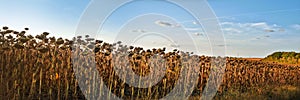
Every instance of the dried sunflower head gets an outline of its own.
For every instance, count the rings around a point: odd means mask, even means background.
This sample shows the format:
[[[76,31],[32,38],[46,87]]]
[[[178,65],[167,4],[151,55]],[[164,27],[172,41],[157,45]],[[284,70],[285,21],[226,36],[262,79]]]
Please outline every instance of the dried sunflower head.
[[[153,48],[152,51],[155,52],[156,50],[157,49]]]
[[[53,43],[57,40],[56,39],[55,37],[50,37],[50,39],[51,41],[49,42]]]
[[[49,39],[47,38],[46,38],[42,41],[45,43],[49,43]]]
[[[166,49],[165,46],[162,50],[163,51],[167,50]]]
[[[18,31],[14,31],[13,34],[19,34],[19,32]]]
[[[49,35],[49,34],[50,33],[46,32],[41,33],[46,36]]]
[[[62,46],[61,45],[60,49],[64,50],[68,48],[66,46]]]
[[[24,36],[26,32],[25,31],[21,31],[18,35],[20,36]]]
[[[62,38],[58,38],[60,39],[57,39],[56,44],[58,44],[59,45],[64,43],[64,40]]]
[[[94,45],[93,44],[89,44],[87,47],[90,49],[93,49],[94,47]]]
[[[40,35],[36,35],[35,38],[42,40],[43,40],[43,37]]]
[[[5,32],[6,34],[15,32],[12,30],[6,30]]]
[[[84,40],[88,41],[92,41],[96,39],[93,38],[88,38]]]
[[[140,56],[137,56],[136,59],[139,60],[143,57]]]
[[[109,56],[110,54],[110,52],[105,52],[105,56]]]
[[[121,44],[123,42],[119,41],[118,40],[117,44]]]
[[[129,49],[133,49],[135,47],[131,46],[130,45]]]
[[[95,53],[99,52],[100,50],[99,46],[98,48],[97,46],[94,50]]]
[[[0,39],[0,42],[5,42],[5,39]]]
[[[8,50],[10,48],[7,46],[3,46],[2,49],[4,50]]]
[[[159,53],[163,51],[159,48],[157,51]]]
[[[16,43],[15,45],[14,43],[14,47],[19,49],[23,49],[24,47],[24,45],[20,43]]]
[[[147,49],[146,52],[151,53],[151,50],[149,49]]]
[[[129,57],[131,57],[135,54],[131,51],[129,51],[128,54]]]
[[[49,51],[49,48],[45,47],[39,47],[36,49],[42,53],[47,53],[45,52]]]
[[[175,52],[178,50],[176,49],[172,50]]]
[[[65,39],[65,42],[69,42],[71,40]]]
[[[7,39],[12,39],[14,37],[11,35],[7,36],[6,35]]]
[[[70,41],[69,40],[68,45],[72,45],[74,42],[75,41]]]
[[[35,38],[31,35],[26,36],[30,39],[31,39]]]
[[[24,43],[30,40],[30,39],[25,37],[21,37],[20,40],[23,44]]]
[[[6,26],[5,26],[1,29],[6,30],[10,29]]]

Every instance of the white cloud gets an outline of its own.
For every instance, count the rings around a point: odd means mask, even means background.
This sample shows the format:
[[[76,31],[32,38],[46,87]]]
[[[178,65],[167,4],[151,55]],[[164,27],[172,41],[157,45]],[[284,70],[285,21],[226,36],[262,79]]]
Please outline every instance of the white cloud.
[[[265,32],[275,32],[275,30],[271,29],[265,29]]]
[[[259,28],[269,28],[268,24],[264,22],[260,22],[258,23],[246,23],[247,26],[249,24],[249,26]]]
[[[172,27],[173,25],[173,24],[168,22],[157,20],[159,21],[155,21],[155,25],[156,24],[160,26],[167,27]]]
[[[223,22],[219,24],[223,25],[234,25],[236,23],[230,22]]]
[[[271,25],[265,22],[249,23],[242,23],[228,22],[225,22],[221,23],[221,25],[222,26],[224,31],[226,32],[235,33],[245,33],[245,34],[250,33],[257,32],[255,33],[268,32],[284,32],[284,29],[279,26],[276,24]],[[300,25],[299,26],[300,28]]]
[[[202,29],[200,28],[184,28],[185,30],[190,31],[202,31]]]
[[[270,24],[266,22],[247,23],[229,22],[223,22],[221,25],[224,33],[224,37],[225,35],[226,39],[231,40],[248,41],[248,42],[255,41],[268,41],[284,34],[286,34],[285,32],[286,30],[282,27],[279,25],[274,24]]]
[[[241,33],[242,31],[238,29],[234,28],[223,28],[223,32],[224,31],[231,33]]]
[[[296,25],[292,25],[291,27],[297,30],[300,30],[300,25],[298,24],[294,24]]]

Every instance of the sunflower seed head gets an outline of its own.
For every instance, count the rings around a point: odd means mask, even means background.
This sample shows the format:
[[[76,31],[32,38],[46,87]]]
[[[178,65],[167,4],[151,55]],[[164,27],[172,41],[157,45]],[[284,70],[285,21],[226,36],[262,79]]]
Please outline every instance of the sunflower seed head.
[[[35,38],[31,35],[26,36],[30,39],[31,39]]]
[[[47,53],[45,52],[49,51],[49,48],[45,47],[40,47],[36,49],[42,53]]]
[[[82,38],[82,36],[77,36],[78,39]]]
[[[19,34],[20,36],[24,36],[26,32],[25,31],[21,31]]]
[[[4,50],[6,50],[11,49],[7,46],[3,46],[2,49]]]
[[[96,39],[93,38],[88,38],[84,40],[88,41],[92,41]]]
[[[94,47],[94,45],[90,44],[87,46],[89,49],[93,49]]]
[[[96,43],[100,43],[99,44],[103,42],[102,40],[96,40]]]
[[[6,35],[7,39],[13,39],[13,36],[11,35],[7,36]]]
[[[13,34],[19,34],[19,32],[15,31],[14,30]]]
[[[23,44],[24,43],[30,40],[30,39],[25,37],[21,37],[20,40]]]
[[[42,34],[46,36],[50,35],[49,34],[48,32],[43,32]]]
[[[1,29],[6,30],[10,29],[6,26],[5,26]]]
[[[23,49],[24,47],[24,45],[19,43],[15,43],[17,44],[14,44],[14,47],[19,49]]]
[[[58,38],[60,39],[57,39],[56,44],[58,44],[59,45],[64,43],[64,40],[62,38]]]
[[[14,32],[13,30],[6,30],[5,33],[8,34]]]

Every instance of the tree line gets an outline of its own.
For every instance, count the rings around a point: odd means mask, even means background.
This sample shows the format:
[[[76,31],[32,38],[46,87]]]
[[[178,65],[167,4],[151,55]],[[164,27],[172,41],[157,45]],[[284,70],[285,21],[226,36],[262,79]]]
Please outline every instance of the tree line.
[[[270,61],[279,63],[292,64],[300,64],[300,53],[292,52],[274,52],[274,53],[270,55],[263,59],[263,61]]]

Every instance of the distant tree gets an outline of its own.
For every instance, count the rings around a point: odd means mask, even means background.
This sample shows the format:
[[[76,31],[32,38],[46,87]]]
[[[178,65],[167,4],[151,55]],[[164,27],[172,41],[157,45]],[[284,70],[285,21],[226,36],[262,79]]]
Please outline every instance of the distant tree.
[[[272,54],[271,57],[276,59],[280,59],[282,56],[282,52],[276,52]]]
[[[300,53],[297,53],[295,57],[297,59],[299,59],[300,57]]]
[[[269,61],[283,63],[294,64],[298,64],[296,63],[300,64],[300,53],[292,52],[275,52],[272,54],[267,56],[264,60],[265,61]]]
[[[289,57],[294,58],[295,58],[297,54],[295,53],[297,52],[290,52],[289,55]]]

